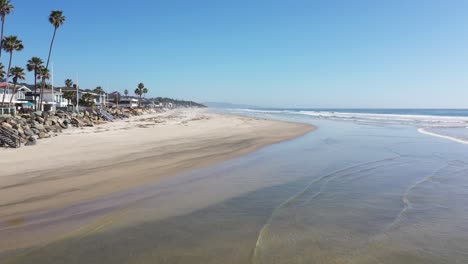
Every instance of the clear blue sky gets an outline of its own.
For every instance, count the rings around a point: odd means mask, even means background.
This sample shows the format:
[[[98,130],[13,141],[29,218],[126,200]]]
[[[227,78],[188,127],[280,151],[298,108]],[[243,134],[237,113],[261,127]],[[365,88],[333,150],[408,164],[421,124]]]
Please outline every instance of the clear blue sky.
[[[16,34],[24,41],[25,49],[14,56],[14,65],[24,66],[29,57],[39,56],[45,59],[53,27],[46,20],[51,9],[63,10],[67,20],[58,33],[53,54],[56,86],[79,73],[80,87],[93,88],[99,85],[106,86],[109,79],[112,90],[133,90],[139,82],[144,82],[152,96],[165,96],[202,101],[218,101],[251,104],[263,106],[314,107],[468,107],[468,0],[411,0],[374,1],[252,0],[127,0],[35,1],[11,0],[17,9],[6,20],[6,34]]]

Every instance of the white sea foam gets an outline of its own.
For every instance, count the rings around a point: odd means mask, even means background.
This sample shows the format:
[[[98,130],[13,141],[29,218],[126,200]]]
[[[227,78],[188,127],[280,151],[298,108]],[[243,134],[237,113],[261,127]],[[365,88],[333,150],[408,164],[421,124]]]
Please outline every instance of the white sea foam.
[[[418,131],[419,132],[426,135],[437,137],[453,141],[459,143],[464,144],[468,144],[468,141],[458,138],[446,135],[436,133],[428,131],[424,128],[419,128]]]
[[[411,125],[419,127],[466,127],[468,121],[468,117],[454,116],[417,115],[395,114],[359,113],[343,112],[321,111],[302,111],[280,110],[267,110],[245,109],[236,109],[239,111],[244,112],[264,114],[286,114],[303,115],[318,119],[323,119],[358,122],[375,123],[392,124]]]

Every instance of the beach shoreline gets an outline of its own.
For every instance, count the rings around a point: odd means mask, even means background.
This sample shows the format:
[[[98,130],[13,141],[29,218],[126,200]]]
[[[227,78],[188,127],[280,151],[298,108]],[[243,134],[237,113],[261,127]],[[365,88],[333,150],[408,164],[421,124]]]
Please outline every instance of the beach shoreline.
[[[58,137],[42,140],[36,146],[18,149],[6,149],[0,151],[0,163],[3,169],[0,173],[0,198],[1,203],[0,223],[8,228],[28,224],[25,220],[31,215],[46,211],[63,208],[149,183],[153,183],[170,176],[207,166],[251,152],[268,145],[299,137],[316,128],[305,124],[284,122],[210,112],[206,110],[184,109],[140,116],[91,128],[69,130]]]

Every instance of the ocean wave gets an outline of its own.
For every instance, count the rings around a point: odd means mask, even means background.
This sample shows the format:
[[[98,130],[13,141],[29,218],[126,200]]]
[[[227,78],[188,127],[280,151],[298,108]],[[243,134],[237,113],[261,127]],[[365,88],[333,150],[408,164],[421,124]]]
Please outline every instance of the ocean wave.
[[[243,112],[262,114],[289,114],[306,116],[317,119],[360,122],[382,124],[411,125],[421,127],[431,126],[448,127],[466,127],[468,123],[468,116],[448,116],[428,115],[406,114],[394,114],[372,113],[337,112],[333,111],[319,111],[297,110],[279,110],[257,109],[237,109],[238,111]]]

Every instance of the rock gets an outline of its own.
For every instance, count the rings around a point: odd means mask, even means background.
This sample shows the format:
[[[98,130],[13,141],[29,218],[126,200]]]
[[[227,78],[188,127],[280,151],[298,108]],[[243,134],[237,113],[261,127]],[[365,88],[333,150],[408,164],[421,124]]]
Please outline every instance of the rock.
[[[36,122],[34,122],[31,124],[31,128],[34,128],[38,130],[44,130],[44,125],[41,124]]]
[[[44,132],[40,132],[39,134],[39,138],[41,139],[50,137],[50,135],[48,135],[48,134]]]
[[[4,122],[1,124],[3,128],[12,129],[13,129],[12,125],[8,124],[10,123]]]
[[[58,133],[62,132],[62,128],[58,125],[54,126],[52,130],[54,133]]]
[[[78,127],[82,127],[83,125],[83,124],[78,118],[74,117],[71,119],[71,123],[76,126]]]
[[[65,123],[65,121],[63,122],[59,122],[58,124],[61,128],[66,129],[68,127]]]
[[[29,137],[25,145],[25,146],[29,146],[36,145],[37,141],[35,137],[31,136],[32,137]]]
[[[42,117],[42,111],[37,111],[32,113],[33,117]]]
[[[22,127],[20,126],[19,125],[16,129],[19,133],[20,135],[24,134],[24,131]]]
[[[29,137],[31,137],[36,134],[34,132],[33,130],[29,128],[25,128],[24,130],[24,134]]]

